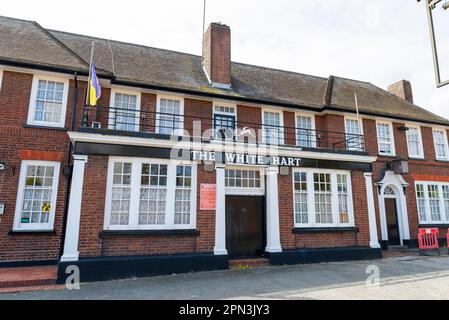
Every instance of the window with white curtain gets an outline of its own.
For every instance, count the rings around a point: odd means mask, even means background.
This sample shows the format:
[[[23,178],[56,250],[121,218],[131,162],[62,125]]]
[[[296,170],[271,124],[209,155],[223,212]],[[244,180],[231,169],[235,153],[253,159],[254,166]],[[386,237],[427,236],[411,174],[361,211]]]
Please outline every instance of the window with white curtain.
[[[53,226],[56,209],[56,203],[58,183],[59,177],[60,163],[45,161],[23,161],[21,165],[17,198],[14,227],[15,230],[52,230]]]
[[[443,130],[434,129],[433,132],[434,143],[436,155],[437,160],[448,160],[449,156],[448,150],[448,146],[446,132],[447,131]]]
[[[430,182],[420,181],[415,183],[416,194],[419,220],[420,224],[449,224],[449,183],[445,182]]]
[[[110,111],[109,118],[109,123],[110,129],[125,131],[139,131],[140,115],[140,94],[127,92],[120,92],[113,90],[112,95],[111,103],[112,107]]]
[[[316,147],[316,134],[314,130],[315,127],[314,124],[313,116],[297,115],[296,118],[296,127],[297,131],[296,132],[297,146],[304,147]]]
[[[352,196],[352,192],[350,180],[351,174],[345,171],[337,171],[313,169],[295,169],[293,173],[293,188],[294,218],[295,226],[299,228],[304,227],[346,227],[354,225]]]
[[[181,99],[159,97],[158,101],[157,128],[157,132],[161,134],[165,134],[170,135],[176,133],[179,129],[183,129],[184,126],[183,121],[183,107]]]
[[[176,180],[175,203],[175,225],[190,225],[191,214],[192,190],[192,167],[188,165],[178,165],[176,168]]]
[[[340,223],[349,223],[349,204],[348,206],[349,199],[348,180],[347,182],[348,176],[345,174],[337,174],[337,183],[338,195],[339,211],[339,215]]]
[[[155,164],[142,163],[140,194],[139,221],[139,225],[164,225],[165,223],[166,200],[167,194],[167,164]]]
[[[28,124],[35,125],[57,127],[64,127],[67,106],[68,90],[69,83],[67,79],[39,76],[35,75],[33,80],[28,119]]]
[[[131,175],[132,163],[126,162],[116,162],[113,167],[113,171],[112,188],[111,192],[112,196],[110,217],[111,215],[110,224],[113,225],[128,225],[129,221],[130,205],[131,197],[130,199],[131,189]]]
[[[295,207],[294,205],[295,211],[295,224],[308,224],[309,220],[308,205],[308,197],[307,176],[307,172],[294,172],[294,195]]]
[[[394,144],[394,139],[393,134],[392,127],[391,123],[387,123],[379,122],[377,124],[377,134],[379,153],[381,155],[388,155],[390,156],[395,155]]]
[[[361,125],[358,119],[346,118],[345,120],[346,142],[347,148],[348,150],[359,151],[363,151],[364,149]]]
[[[421,135],[420,128],[418,127],[414,127],[408,126],[409,130],[407,132],[407,141],[409,157],[416,158],[422,158],[424,157],[423,153],[423,149]]]
[[[189,162],[133,158],[121,158],[111,157],[109,162],[108,187],[106,196],[105,225],[105,230],[140,230],[183,229],[194,229],[196,221],[196,165]]]
[[[280,112],[270,111],[263,111],[263,131],[264,143],[269,144],[278,145],[283,144],[283,127],[282,116]]]

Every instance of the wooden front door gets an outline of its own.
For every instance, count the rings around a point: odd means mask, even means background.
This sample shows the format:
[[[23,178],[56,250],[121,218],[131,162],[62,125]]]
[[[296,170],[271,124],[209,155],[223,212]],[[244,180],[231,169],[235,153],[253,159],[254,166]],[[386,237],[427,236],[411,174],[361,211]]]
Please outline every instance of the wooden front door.
[[[400,240],[400,236],[398,219],[397,202],[395,198],[385,198],[385,210],[387,219],[388,239],[388,245],[399,245],[401,244]]]
[[[226,244],[229,256],[233,258],[240,258],[261,256],[264,252],[266,244],[265,235],[264,202],[265,197],[249,196],[226,196]]]

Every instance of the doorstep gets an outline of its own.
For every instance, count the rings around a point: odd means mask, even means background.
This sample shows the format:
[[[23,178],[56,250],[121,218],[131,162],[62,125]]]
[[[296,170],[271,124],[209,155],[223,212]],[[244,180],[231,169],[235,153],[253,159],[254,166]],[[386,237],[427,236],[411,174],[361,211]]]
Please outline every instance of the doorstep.
[[[32,267],[1,268],[0,269],[0,293],[6,293],[26,291],[47,290],[55,288],[59,288],[62,286],[56,286],[57,274],[57,266],[36,266]]]
[[[264,258],[248,258],[246,259],[230,259],[229,262],[229,266],[230,268],[234,268],[240,266],[258,267],[262,267],[267,266],[270,264],[268,259]]]

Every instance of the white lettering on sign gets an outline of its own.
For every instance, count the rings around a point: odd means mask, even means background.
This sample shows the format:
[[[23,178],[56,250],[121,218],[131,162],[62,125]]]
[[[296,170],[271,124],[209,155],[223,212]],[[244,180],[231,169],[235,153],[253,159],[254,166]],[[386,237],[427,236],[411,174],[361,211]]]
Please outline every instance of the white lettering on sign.
[[[265,157],[263,156],[250,155],[231,153],[224,153],[224,159],[226,164],[235,164],[258,165],[267,165],[289,167],[299,167],[301,163],[301,159],[296,157],[270,156]],[[215,152],[191,151],[192,160],[197,161],[205,161],[216,162],[216,156]]]

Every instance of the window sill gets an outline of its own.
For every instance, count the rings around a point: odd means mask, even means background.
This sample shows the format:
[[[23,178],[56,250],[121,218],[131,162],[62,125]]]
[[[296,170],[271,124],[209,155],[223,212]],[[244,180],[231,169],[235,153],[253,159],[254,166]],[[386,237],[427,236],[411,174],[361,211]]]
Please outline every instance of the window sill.
[[[351,232],[358,233],[359,229],[355,227],[306,227],[304,228],[293,228],[292,232],[295,234],[310,233],[332,233],[347,232]]]
[[[409,156],[409,160],[415,160],[422,161],[426,159],[423,157],[415,157]]]
[[[449,224],[445,223],[443,224],[421,224],[420,223],[419,228],[436,228],[445,229],[449,229]]]
[[[56,232],[53,230],[10,230],[8,234],[12,236],[21,235],[41,235],[52,236],[56,235]]]
[[[396,158],[396,155],[394,154],[380,154],[379,152],[378,156],[380,157],[395,158]]]
[[[26,128],[44,129],[50,130],[63,131],[68,131],[67,128],[63,127],[51,126],[35,125],[29,124],[24,124],[23,127]]]
[[[112,230],[104,231],[100,232],[99,236],[100,238],[117,237],[126,237],[147,236],[179,236],[177,235],[184,236],[200,236],[200,231],[193,229],[189,229],[183,230],[185,229],[179,230]]]
[[[436,163],[437,162],[449,163],[449,160],[447,159],[435,159]]]

